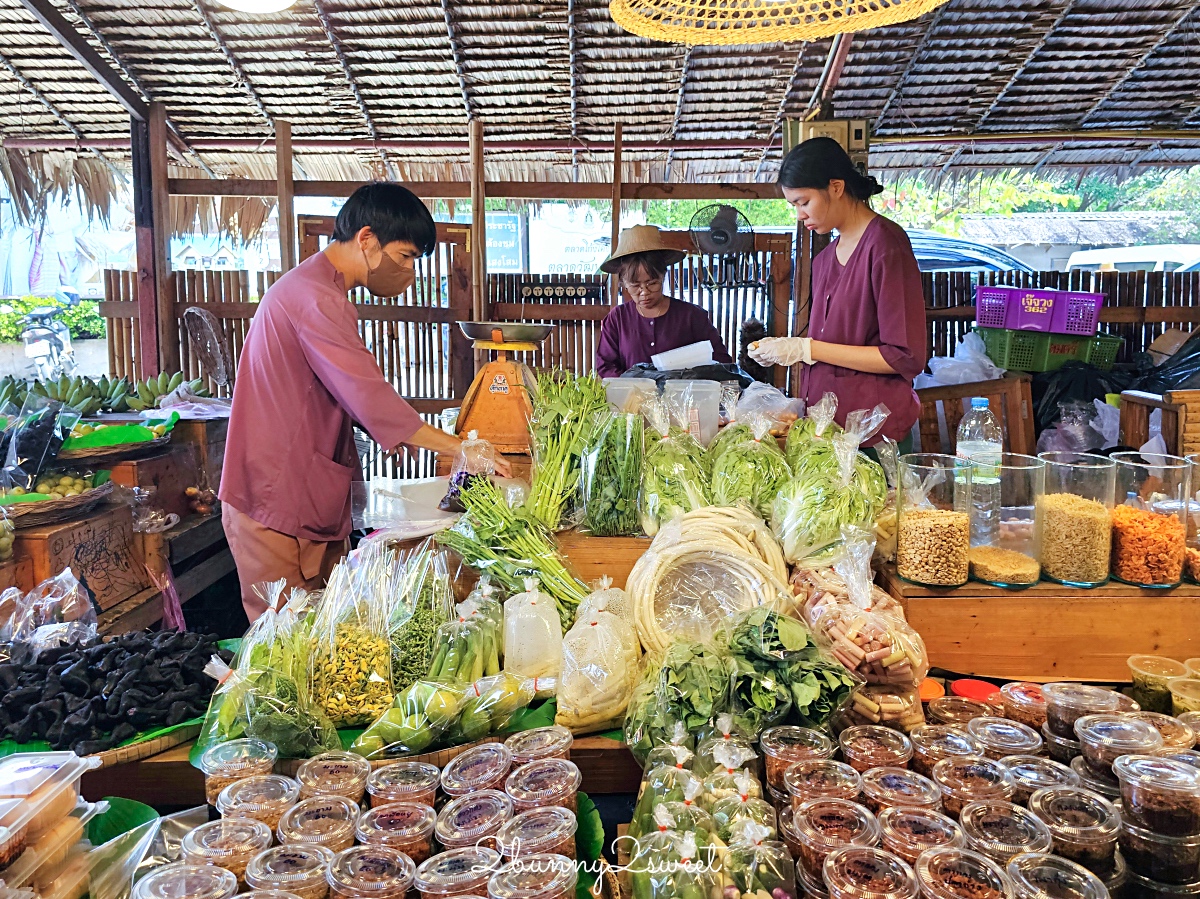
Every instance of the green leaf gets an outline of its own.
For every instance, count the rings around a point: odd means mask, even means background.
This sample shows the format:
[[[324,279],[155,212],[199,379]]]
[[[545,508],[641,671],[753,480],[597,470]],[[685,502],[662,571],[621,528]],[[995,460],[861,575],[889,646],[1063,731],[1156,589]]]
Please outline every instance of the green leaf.
[[[100,846],[107,842],[157,818],[158,814],[152,807],[136,801],[114,797],[105,797],[105,801],[109,803],[109,811],[95,817],[87,824],[87,838],[95,846]]]
[[[600,815],[594,803],[586,793],[581,792],[577,793],[577,808],[576,853],[578,860],[593,863],[597,862],[601,857],[605,841],[605,836]],[[575,899],[595,899],[591,894],[591,890],[597,878],[592,869],[596,868],[596,864],[590,864],[580,870]]]
[[[511,718],[503,733],[514,733],[553,725],[556,717],[557,707],[555,699],[549,699],[537,706],[518,709]]]

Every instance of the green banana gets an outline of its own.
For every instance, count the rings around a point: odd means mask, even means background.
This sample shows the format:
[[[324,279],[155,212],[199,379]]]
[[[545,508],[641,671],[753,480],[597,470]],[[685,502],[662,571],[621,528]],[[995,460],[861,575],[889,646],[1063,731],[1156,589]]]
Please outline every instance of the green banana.
[[[153,403],[153,396],[148,385],[148,379],[138,383],[136,391],[138,399],[142,404],[143,409]]]
[[[179,387],[183,383],[184,377],[183,372],[181,371],[172,375],[167,385],[166,393],[170,393]]]

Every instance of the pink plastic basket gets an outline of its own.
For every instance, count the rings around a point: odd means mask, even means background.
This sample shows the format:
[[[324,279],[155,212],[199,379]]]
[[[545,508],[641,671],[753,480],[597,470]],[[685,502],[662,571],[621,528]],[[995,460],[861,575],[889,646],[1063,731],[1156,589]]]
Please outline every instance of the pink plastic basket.
[[[1099,323],[1099,314],[1104,298],[1103,294],[996,286],[979,285],[976,289],[976,322],[980,327],[999,328],[1088,336],[1095,334]]]

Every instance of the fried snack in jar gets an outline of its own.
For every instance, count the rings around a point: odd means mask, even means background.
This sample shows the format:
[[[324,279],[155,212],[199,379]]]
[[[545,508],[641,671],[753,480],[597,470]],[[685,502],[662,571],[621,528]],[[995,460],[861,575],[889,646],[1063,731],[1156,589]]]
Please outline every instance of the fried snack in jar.
[[[1032,794],[1038,790],[1056,787],[1077,787],[1081,784],[1079,777],[1066,765],[1034,755],[1012,755],[1000,759],[1001,763],[1007,768],[1014,784],[1013,801],[1020,805],[1027,805]]]
[[[496,850],[485,847],[469,846],[443,852],[428,859],[417,868],[414,882],[423,899],[453,899],[457,897],[477,896],[485,893],[488,881],[501,866],[501,856]]]
[[[512,754],[508,748],[498,743],[485,743],[468,750],[455,757],[443,770],[441,780],[442,789],[448,797],[456,798],[480,790],[503,790],[506,779],[512,767]]]
[[[348,849],[336,855],[330,863],[326,874],[331,899],[404,899],[414,880],[415,866],[407,855],[391,847],[380,845],[364,845]]]
[[[538,759],[550,758],[569,759],[574,736],[569,729],[560,725],[553,725],[520,732],[512,735],[505,741],[505,745],[512,754],[513,766],[519,766]]]
[[[759,742],[764,759],[767,783],[772,789],[786,796],[785,773],[791,764],[812,759],[827,759],[832,757],[835,745],[827,736],[810,728],[794,726],[777,726],[762,732]]]
[[[907,766],[913,755],[913,745],[907,736],[890,728],[873,725],[859,725],[847,728],[839,734],[838,740],[845,762],[860,772],[882,767],[902,768]]]
[[[302,763],[297,772],[297,779],[301,785],[301,798],[309,798],[313,796],[331,794],[344,796],[356,803],[361,802],[371,770],[370,762],[358,754],[341,751],[329,751],[316,756]]]
[[[989,858],[973,851],[955,847],[942,847],[925,851],[917,860],[915,870],[924,899],[1013,899],[1013,887],[1005,871]]]
[[[939,697],[929,702],[927,711],[930,722],[934,724],[957,726],[965,726],[974,718],[993,715],[993,708],[987,703],[961,696],[948,695]]]
[[[1047,825],[1053,838],[1055,853],[1087,868],[1103,878],[1115,872],[1115,857],[1120,820],[1119,813],[1110,802],[1089,790],[1078,787],[1051,787],[1038,790],[1030,798],[1029,809]]]
[[[198,765],[205,775],[206,802],[211,806],[215,806],[220,793],[233,782],[252,776],[271,774],[277,759],[277,750],[275,745],[262,740],[246,738],[216,744],[205,751]]]
[[[919,891],[915,874],[908,862],[888,851],[870,847],[852,846],[836,850],[826,857],[823,867],[823,879],[831,899],[915,899]]]
[[[926,725],[908,734],[914,749],[910,767],[915,771],[927,777],[931,777],[934,766],[940,761],[949,758],[959,758],[982,755],[983,747],[961,727],[943,725]]]
[[[1128,712],[1128,717],[1143,721],[1152,725],[1158,730],[1163,739],[1163,748],[1162,753],[1191,750],[1195,746],[1196,740],[1196,732],[1194,728],[1177,718],[1166,714],[1148,711]]]
[[[1014,885],[1015,899],[1060,899],[1066,895],[1075,899],[1108,899],[1109,892],[1105,884],[1093,873],[1071,861],[1043,853],[1030,853],[1013,859],[1007,864],[1006,872]]]
[[[431,807],[414,803],[399,802],[376,806],[361,816],[357,823],[356,834],[358,841],[363,844],[389,846],[404,853],[417,864],[422,863],[432,855],[433,834],[437,816]]]
[[[1112,767],[1117,758],[1124,755],[1155,755],[1164,748],[1162,736],[1153,725],[1122,714],[1096,714],[1082,717],[1076,721],[1074,727],[1081,744],[1082,755],[1090,768],[1102,777],[1112,777]]]
[[[298,801],[301,786],[295,779],[274,774],[253,776],[232,783],[223,790],[217,799],[217,811],[225,818],[251,818],[264,822],[273,832],[284,813]]]
[[[330,893],[326,873],[334,856],[329,850],[314,844],[293,844],[269,849],[252,859],[247,867],[245,880],[248,886],[257,889],[278,889],[293,893],[303,899],[323,899]]]
[[[574,861],[563,856],[553,854],[526,855],[506,864],[489,879],[487,889],[489,899],[573,899],[579,872]]]
[[[269,827],[260,821],[247,818],[231,818],[213,821],[199,826],[184,836],[180,846],[183,861],[192,865],[215,865],[232,872],[239,882],[243,881],[247,865],[251,859],[272,845],[273,835]]]
[[[846,800],[829,798],[810,801],[795,809],[791,818],[791,829],[799,845],[798,868],[802,868],[808,880],[814,883],[822,883],[824,859],[836,849],[851,845],[874,846],[878,844],[880,835],[879,825],[873,814],[862,806]]]
[[[1119,703],[1117,694],[1110,690],[1072,682],[1057,682],[1043,685],[1042,692],[1046,703],[1047,727],[1054,735],[1070,740],[1078,740],[1074,727],[1076,721],[1086,715],[1117,712]]]
[[[978,756],[974,757],[944,759],[934,766],[932,778],[941,790],[944,808],[947,815],[956,820],[965,805],[976,800],[995,799],[1010,801],[1015,787],[1006,767],[997,761]]]
[[[940,812],[925,808],[894,806],[883,810],[878,816],[883,847],[912,864],[926,850],[942,847],[960,847],[964,845],[964,837],[958,824]]]
[[[785,774],[785,784],[793,806],[797,807],[809,800],[829,797],[857,801],[861,792],[862,779],[858,771],[849,765],[829,759],[815,759],[790,765]]]
[[[496,835],[496,842],[503,857],[508,860],[530,855],[553,854],[576,859],[575,835],[577,828],[576,814],[557,805],[543,808],[527,810],[516,815],[504,824]]]
[[[1005,717],[1039,730],[1045,725],[1047,718],[1046,701],[1040,684],[1028,682],[1012,682],[1002,686],[1000,690],[1003,712]]]
[[[1026,809],[1004,800],[982,800],[969,803],[962,809],[959,819],[968,848],[982,854],[1003,865],[1016,856],[1028,852],[1049,852],[1053,845],[1052,835],[1046,824]]]
[[[548,758],[529,762],[511,772],[505,782],[505,791],[512,800],[514,812],[555,805],[565,808],[573,812],[577,811],[577,795],[582,779],[579,769],[573,762],[559,758]]]
[[[216,865],[194,865],[183,863],[172,863],[153,870],[139,881],[133,890],[132,899],[226,899],[235,895],[238,887],[237,878],[232,872]]]
[[[511,798],[500,791],[488,789],[453,799],[444,806],[438,815],[434,833],[438,843],[446,849],[452,849],[475,845],[496,849],[495,835],[503,824],[513,816],[513,804]]]
[[[1165,836],[1138,826],[1128,821],[1121,821],[1118,840],[1121,854],[1130,871],[1160,883],[1183,884],[1200,882],[1200,835],[1184,836]]]
[[[919,807],[938,811],[943,803],[939,787],[932,780],[907,769],[899,768],[875,768],[862,774],[862,789],[865,803],[870,810],[877,814],[889,807]]]
[[[442,771],[436,766],[427,763],[411,761],[403,761],[386,765],[372,771],[368,777],[366,787],[372,806],[402,802],[434,806]]]
[[[284,813],[277,828],[278,837],[281,844],[291,844],[295,843],[320,845],[335,853],[345,850],[354,844],[356,827],[360,810],[358,805],[345,796],[329,794],[305,799]]]
[[[1169,836],[1187,836],[1200,834],[1200,771],[1188,765],[1167,759],[1149,756],[1132,755],[1118,758],[1112,768],[1119,781],[1123,820],[1154,832]]]
[[[1042,726],[1041,734],[1043,738],[1043,744],[1047,754],[1051,759],[1065,765],[1070,765],[1073,759],[1081,755],[1081,746],[1078,740],[1061,737],[1051,731],[1048,724]]]
[[[997,760],[1012,755],[1028,754],[1032,755],[1040,753],[1043,747],[1043,739],[1032,727],[1003,718],[986,716],[972,720],[967,726],[968,733],[978,741],[983,748],[985,757]]]

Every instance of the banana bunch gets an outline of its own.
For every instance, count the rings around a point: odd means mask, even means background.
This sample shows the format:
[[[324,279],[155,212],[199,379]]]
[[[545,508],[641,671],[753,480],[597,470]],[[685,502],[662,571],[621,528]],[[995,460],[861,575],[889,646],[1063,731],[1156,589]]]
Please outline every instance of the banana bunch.
[[[24,403],[28,390],[28,386],[24,380],[17,379],[9,374],[0,379],[0,409],[10,402],[19,409]]]
[[[36,379],[28,388],[34,395],[43,396],[62,403],[66,406],[79,412],[84,417],[98,413],[104,405],[96,383],[89,378],[78,376],[70,378],[63,374],[59,379],[42,382]]]
[[[106,375],[95,382],[96,394],[100,397],[102,406],[105,411],[118,412],[127,411],[127,399],[133,389],[126,378],[111,379]]]
[[[127,408],[132,411],[141,411],[157,407],[162,397],[172,392],[184,383],[184,375],[181,371],[171,374],[165,372],[155,377],[150,377],[134,385],[132,393],[126,401]],[[209,396],[202,379],[196,379],[189,382],[190,389],[198,396]]]

